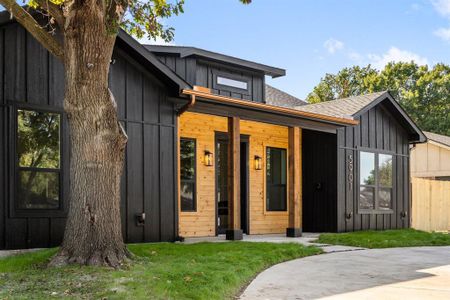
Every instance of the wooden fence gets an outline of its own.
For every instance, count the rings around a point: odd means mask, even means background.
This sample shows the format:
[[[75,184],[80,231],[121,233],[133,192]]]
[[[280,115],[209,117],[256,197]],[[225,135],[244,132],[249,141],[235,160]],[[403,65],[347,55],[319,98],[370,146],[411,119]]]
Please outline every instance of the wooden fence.
[[[416,229],[427,231],[450,231],[450,181],[444,181],[419,178],[412,178],[412,227]]]

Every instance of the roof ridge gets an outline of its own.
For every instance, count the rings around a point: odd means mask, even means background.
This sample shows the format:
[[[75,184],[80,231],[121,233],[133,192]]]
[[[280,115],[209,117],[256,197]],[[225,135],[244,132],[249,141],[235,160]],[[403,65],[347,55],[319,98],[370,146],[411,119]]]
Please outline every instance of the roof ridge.
[[[382,91],[369,93],[357,95],[349,96],[350,97],[339,98],[331,100],[324,101],[320,102],[312,103],[307,102],[307,106],[314,105],[328,103],[333,103],[337,101],[347,100],[350,99],[360,97],[367,97],[369,96],[378,94],[381,95],[388,92],[388,90],[384,90]]]

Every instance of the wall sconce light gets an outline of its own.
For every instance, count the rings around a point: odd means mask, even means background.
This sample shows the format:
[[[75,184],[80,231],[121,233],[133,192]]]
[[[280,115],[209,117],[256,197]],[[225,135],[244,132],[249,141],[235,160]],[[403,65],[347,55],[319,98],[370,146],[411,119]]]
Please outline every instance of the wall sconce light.
[[[213,164],[213,153],[207,150],[204,153],[204,160],[205,160],[204,162],[206,166],[212,166]]]
[[[255,164],[255,169],[257,170],[261,170],[262,168],[262,157],[261,157],[257,155],[256,154],[254,158]]]

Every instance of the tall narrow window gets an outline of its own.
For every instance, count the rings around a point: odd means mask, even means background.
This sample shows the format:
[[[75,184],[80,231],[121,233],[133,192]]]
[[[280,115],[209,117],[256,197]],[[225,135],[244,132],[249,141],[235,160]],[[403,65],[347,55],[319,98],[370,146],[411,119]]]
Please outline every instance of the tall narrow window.
[[[392,167],[393,155],[361,151],[360,153],[359,168],[360,173],[359,184],[360,188],[359,207],[362,210],[391,210],[392,194]]]
[[[181,211],[196,211],[196,143],[194,139],[180,138],[180,185],[181,207]]]
[[[378,187],[379,185],[378,194],[379,199],[378,203],[379,209],[385,210],[387,209],[391,209],[392,187],[392,155],[379,154],[378,165]]]
[[[266,211],[287,211],[287,160],[286,149],[267,147],[266,152]]]
[[[360,209],[374,209],[375,207],[375,154],[370,152],[361,152],[360,155],[360,198],[359,205]]]
[[[17,117],[17,186],[16,209],[60,209],[61,156],[60,144],[61,115],[57,113],[42,112],[27,110],[17,110]]]

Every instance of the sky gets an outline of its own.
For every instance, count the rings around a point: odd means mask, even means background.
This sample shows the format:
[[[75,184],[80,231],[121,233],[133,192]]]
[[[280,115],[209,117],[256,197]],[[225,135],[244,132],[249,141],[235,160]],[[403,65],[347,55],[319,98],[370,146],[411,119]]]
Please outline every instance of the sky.
[[[193,46],[281,68],[286,69],[286,76],[273,79],[269,77],[266,82],[304,100],[326,73],[335,73],[346,66],[371,64],[380,70],[389,61],[415,61],[420,64],[433,65],[440,62],[450,64],[450,0],[255,0],[249,5],[243,5],[237,0],[186,0],[184,14],[164,20],[165,24],[175,28],[175,39],[172,44],[183,46]]]

